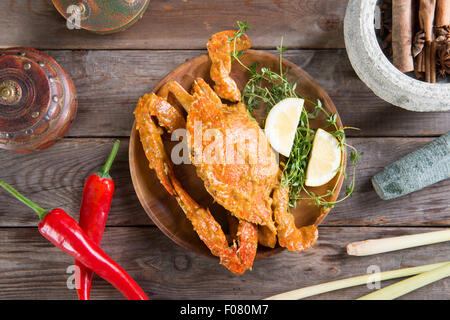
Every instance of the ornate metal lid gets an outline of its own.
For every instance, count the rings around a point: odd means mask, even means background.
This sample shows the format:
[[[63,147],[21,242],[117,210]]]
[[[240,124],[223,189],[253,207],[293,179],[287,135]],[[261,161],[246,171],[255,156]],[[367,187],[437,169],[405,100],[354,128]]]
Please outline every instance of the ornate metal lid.
[[[80,27],[93,32],[105,34],[122,31],[129,27],[141,18],[151,0],[52,0],[54,5],[61,14],[73,25],[79,23]]]
[[[51,145],[67,131],[70,122],[74,119],[77,105],[75,89],[71,80],[53,58],[39,51],[29,48],[11,48],[0,51],[0,148],[20,152],[30,152],[43,149]]]

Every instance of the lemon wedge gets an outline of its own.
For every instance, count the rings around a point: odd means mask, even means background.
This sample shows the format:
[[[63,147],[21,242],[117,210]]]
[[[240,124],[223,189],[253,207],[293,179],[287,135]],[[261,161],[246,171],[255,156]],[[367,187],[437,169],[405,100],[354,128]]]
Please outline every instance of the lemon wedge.
[[[322,129],[317,129],[313,142],[310,159],[307,167],[305,183],[306,186],[314,187],[323,185],[330,181],[337,173],[341,163],[342,153],[337,139],[329,133]]]
[[[265,126],[265,133],[273,149],[283,155],[289,157],[294,141],[297,128],[304,104],[304,100],[299,98],[286,98],[275,105],[270,111],[266,119]]]

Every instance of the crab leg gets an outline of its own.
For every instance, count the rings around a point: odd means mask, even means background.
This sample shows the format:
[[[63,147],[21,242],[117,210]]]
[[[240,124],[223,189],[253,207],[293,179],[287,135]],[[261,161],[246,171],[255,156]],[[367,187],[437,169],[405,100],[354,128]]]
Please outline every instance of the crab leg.
[[[165,127],[169,133],[170,133],[179,128],[185,128],[185,119],[181,112],[176,108],[169,103],[168,103],[166,99],[160,97],[153,93],[144,95],[139,101],[138,104],[142,102],[144,110],[152,116],[154,116],[158,119],[159,125]]]
[[[239,241],[241,246],[237,249],[235,244],[229,247],[226,237],[221,228],[208,209],[204,209],[193,200],[184,190],[176,178],[172,175],[171,180],[177,194],[175,197],[181,207],[192,224],[195,230],[201,239],[211,251],[212,254],[220,258],[220,263],[234,273],[240,274],[244,273],[247,268],[251,268],[254,257],[256,253],[257,239],[257,235],[256,228],[253,224],[249,223],[240,224],[238,230]]]
[[[237,252],[243,264],[249,269],[251,269],[256,255],[258,242],[259,239],[257,226],[244,220],[238,219],[232,215],[227,215],[228,221],[228,230],[231,237],[237,237],[238,245],[239,248]]]
[[[221,106],[223,105],[221,100],[217,93],[206,83],[204,79],[200,78],[196,78],[194,81],[193,86],[194,95],[200,96],[206,98],[209,103],[210,106]]]
[[[318,237],[318,229],[313,225],[305,226],[297,229],[293,216],[289,213],[288,208],[289,193],[287,188],[276,188],[273,196],[274,204],[274,217],[277,228],[278,239],[280,246],[285,247],[291,251],[301,251],[307,249],[312,246]]]
[[[247,222],[243,220],[239,220],[239,224],[237,234],[239,245],[237,252],[239,257],[241,261],[247,268],[251,270],[256,255],[258,242],[258,231],[257,226],[251,223]]]
[[[169,81],[161,87],[162,88],[158,91],[158,95],[164,99],[167,100],[169,93],[170,93],[174,94],[177,99],[186,111],[189,111],[189,109],[192,105],[194,100],[194,97],[187,92],[178,82],[174,81]]]
[[[135,110],[136,128],[139,132],[142,145],[147,158],[149,162],[149,167],[155,170],[157,176],[161,183],[170,194],[174,196],[174,191],[171,182],[167,176],[173,172],[172,163],[167,157],[162,141],[161,136],[163,133],[163,129],[157,126],[151,116],[150,107],[150,101],[158,101],[152,95],[146,95],[139,99],[137,106]]]
[[[231,67],[231,54],[234,50],[237,52],[248,49],[251,45],[250,40],[244,33],[234,41],[228,41],[235,36],[236,31],[232,30],[227,30],[214,34],[207,43],[207,48],[212,64],[210,71],[211,78],[215,83],[214,89],[218,94],[221,97],[230,101],[235,102],[240,101],[241,97],[241,94],[234,80],[230,77]]]

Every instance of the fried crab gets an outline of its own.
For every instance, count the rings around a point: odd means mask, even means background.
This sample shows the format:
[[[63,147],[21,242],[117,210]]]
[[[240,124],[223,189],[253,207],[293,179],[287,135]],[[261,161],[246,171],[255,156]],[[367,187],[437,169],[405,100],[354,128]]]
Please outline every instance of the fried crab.
[[[240,51],[250,48],[250,40],[244,33],[233,42],[229,41],[235,36],[236,31],[228,30],[214,34],[206,44],[211,62],[210,76],[214,84],[214,91],[203,78],[194,79],[191,94],[177,82],[169,81],[156,93],[147,94],[140,98],[135,110],[136,128],[139,132],[141,142],[151,169],[155,170],[157,176],[163,186],[177,201],[200,238],[210,250],[212,254],[220,258],[220,263],[234,273],[241,274],[252,267],[258,244],[273,248],[277,244],[292,251],[300,251],[311,247],[318,235],[317,228],[313,225],[297,228],[294,222],[294,218],[288,210],[289,190],[281,184],[281,171],[276,156],[258,123],[252,119],[241,99],[241,93],[235,82],[230,76],[232,60],[231,54],[233,49]],[[230,245],[220,225],[207,208],[200,206],[184,189],[174,173],[174,165],[164,149],[162,135],[165,130],[169,133],[181,128],[186,128],[186,142],[188,146],[191,162],[196,168],[197,174],[202,180],[208,193],[233,216],[237,219],[236,239]],[[216,152],[209,150],[211,142],[206,139],[196,139],[196,134],[204,137],[211,133],[212,129],[215,133]],[[231,159],[225,159],[224,153],[218,151],[223,150],[224,144],[218,144],[219,140],[233,146]],[[169,102],[169,95],[174,96],[187,113],[186,119],[181,111]],[[216,159],[221,161],[211,161],[211,156]]]

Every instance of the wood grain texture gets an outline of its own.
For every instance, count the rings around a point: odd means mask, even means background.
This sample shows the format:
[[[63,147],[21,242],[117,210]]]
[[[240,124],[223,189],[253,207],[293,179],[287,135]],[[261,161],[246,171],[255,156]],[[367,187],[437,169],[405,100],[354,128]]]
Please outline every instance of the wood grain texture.
[[[1,178],[14,186],[30,198],[45,208],[52,208],[59,207],[64,209],[78,220],[78,215],[84,183],[89,175],[101,169],[111,150],[114,139],[71,139],[63,140],[52,147],[37,154],[22,155],[0,150],[0,158],[6,161],[0,172]],[[114,179],[116,187],[112,204],[113,209],[109,217],[109,223],[116,225],[115,221],[120,225],[133,225],[148,224],[149,220],[139,205],[130,178],[128,166],[128,140],[123,139],[119,151],[111,170],[111,174]],[[36,226],[38,216],[2,191],[0,203],[5,205],[2,210],[5,214],[0,220],[2,226]],[[10,205],[14,206],[17,210],[12,209]]]
[[[302,253],[291,253],[286,251],[276,256],[255,262],[253,270],[240,276],[231,274],[214,259],[207,258],[183,250],[168,239],[156,227],[140,227],[136,228],[106,228],[102,244],[103,249],[124,267],[152,299],[258,299],[289,290],[367,273],[368,266],[378,266],[381,271],[434,263],[449,260],[448,243],[444,243],[367,257],[352,257],[345,254],[345,247],[348,242],[371,238],[376,238],[433,231],[433,228],[357,228],[319,227],[320,238],[313,248]],[[67,288],[66,283],[70,274],[66,273],[67,267],[73,264],[71,257],[59,251],[39,234],[36,228],[0,228],[0,299],[76,299],[76,292]],[[448,299],[450,279],[445,279],[401,297],[401,299]],[[123,299],[119,292],[103,280],[95,276],[93,286],[91,299]],[[354,299],[370,292],[366,285],[351,288],[309,298],[311,299]],[[382,282],[382,287],[395,281]]]
[[[0,177],[46,208],[60,207],[66,209],[77,220],[84,180],[102,166],[116,137],[122,137],[120,150],[111,172],[116,182],[116,189],[102,247],[127,270],[153,299],[258,299],[289,290],[366,273],[369,265],[378,265],[382,271],[449,260],[448,242],[369,257],[350,257],[345,254],[347,242],[438,230],[449,226],[450,206],[448,199],[450,192],[450,180],[444,181],[404,197],[390,201],[379,200],[369,180],[378,170],[402,156],[419,148],[449,130],[450,113],[414,113],[393,106],[376,97],[358,78],[351,67],[344,49],[342,26],[347,0],[260,0],[256,1],[226,0],[152,0],[142,20],[125,32],[101,36],[81,30],[68,30],[63,19],[53,7],[50,0],[0,0],[1,47],[28,46],[44,50],[57,60],[74,81],[79,97],[79,106],[77,118],[65,138],[52,147],[37,154],[22,155],[0,150]],[[142,208],[132,186],[128,164],[128,139],[133,121],[132,112],[139,97],[148,92],[169,72],[180,64],[205,52],[205,43],[214,32],[234,27],[236,20],[248,20],[253,48],[274,49],[284,35],[284,45],[291,49],[284,56],[305,70],[327,91],[336,106],[345,125],[358,127],[362,131],[348,131],[348,142],[364,153],[357,171],[357,190],[352,198],[333,209],[319,229],[319,239],[313,249],[300,254],[287,252],[255,262],[254,270],[241,276],[231,274],[214,259],[207,258],[180,248],[155,227]],[[74,261],[47,242],[37,231],[37,216],[0,189],[0,299],[76,299],[76,293],[66,288],[67,268]],[[450,280],[446,279],[406,295],[401,299],[448,299]],[[93,299],[123,299],[121,295],[106,282],[96,276],[92,294]],[[369,292],[365,285],[318,296],[312,299],[354,299]],[[164,198],[166,192],[161,188],[157,196]]]
[[[72,78],[77,89],[79,99],[78,114],[68,134],[73,137],[112,136],[129,136],[133,120],[133,112],[138,98],[147,93],[170,71],[187,60],[204,53],[205,51],[180,50],[174,51],[130,51],[126,50],[102,51],[62,51],[46,51],[59,62]],[[443,134],[449,130],[450,112],[432,113],[415,113],[393,106],[374,95],[355,74],[348,60],[345,50],[287,50],[285,57],[306,71],[324,88],[335,104],[345,125],[360,128],[360,131],[348,130],[348,136],[434,136]]]
[[[251,27],[250,35],[256,47],[276,47],[279,43],[279,38],[283,35],[287,46],[294,48],[344,48],[342,29],[345,11],[348,0],[331,1],[327,0],[261,0],[253,1],[231,0],[224,1],[218,0],[203,1],[199,0],[152,0],[142,19],[129,29],[121,33],[100,36],[83,30],[69,30],[64,19],[53,6],[51,0],[5,0],[0,2],[0,11],[2,15],[0,22],[0,29],[9,31],[2,35],[1,47],[26,46],[43,49],[122,49],[126,48],[141,49],[203,49],[205,41],[214,33],[222,30],[235,28],[237,20],[247,21]]]
[[[335,207],[324,221],[323,225],[367,226],[449,226],[450,206],[448,199],[450,192],[450,180],[446,180],[404,197],[389,201],[383,201],[376,194],[369,180],[380,169],[408,153],[421,147],[432,140],[431,138],[349,138],[348,142],[365,154],[360,161],[357,172],[357,190],[352,198],[347,200]],[[0,173],[0,180],[5,180],[45,208],[62,207],[78,219],[78,213],[84,181],[92,172],[96,172],[102,165],[110,151],[114,139],[65,139],[52,147],[39,153],[39,157],[32,155],[22,155],[0,150],[0,162],[2,166]],[[111,173],[116,182],[116,189],[108,222],[108,226],[131,226],[152,224],[140,204],[133,189],[128,166],[128,139],[123,139]],[[37,218],[33,212],[4,192],[0,190],[0,226],[36,226]],[[167,195],[161,186],[156,196],[162,199]],[[346,169],[350,173],[351,167]]]

